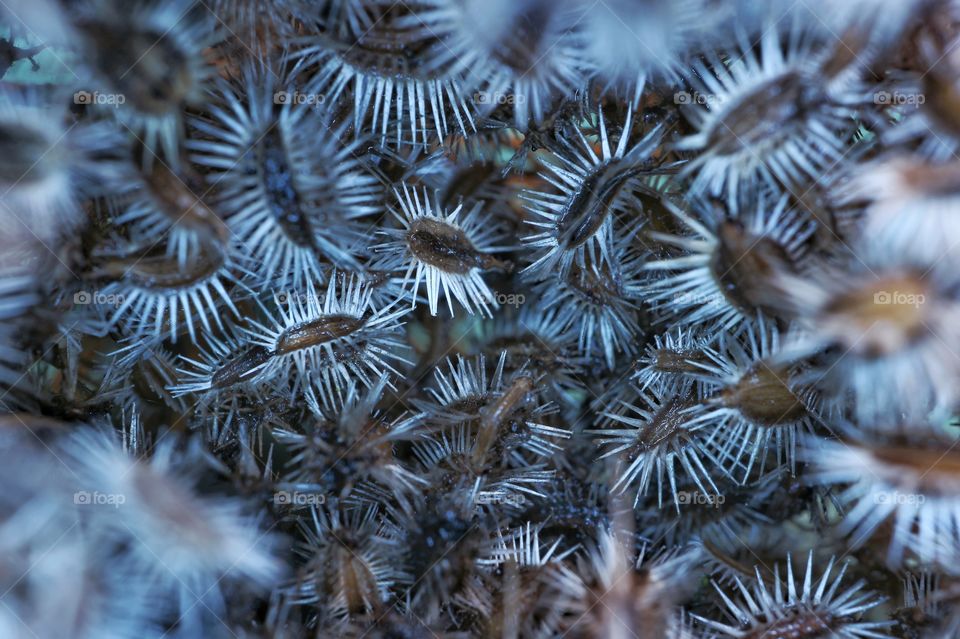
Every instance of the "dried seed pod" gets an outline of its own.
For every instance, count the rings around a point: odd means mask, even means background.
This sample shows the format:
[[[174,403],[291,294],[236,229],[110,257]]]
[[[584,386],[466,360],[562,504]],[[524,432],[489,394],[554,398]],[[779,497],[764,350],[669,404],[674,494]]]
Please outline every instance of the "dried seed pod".
[[[175,171],[166,165],[157,163],[144,171],[128,165],[123,168],[121,185],[108,203],[111,220],[110,238],[97,248],[99,252],[107,255],[127,253],[122,247],[126,244],[132,244],[138,257],[153,255],[161,246],[168,258],[176,258],[178,268],[187,269],[189,261],[204,251],[226,250],[230,242],[230,231],[217,212],[209,204],[208,190],[203,189],[198,177],[190,171]]]
[[[895,157],[886,161],[865,164],[856,171],[844,194],[846,200],[866,202],[863,220],[851,244],[899,255],[904,254],[920,257],[935,255],[952,262],[956,257],[953,249],[960,242],[954,222],[954,212],[960,198],[960,163],[933,164],[914,157]]]
[[[665,273],[664,277],[652,281],[641,290],[650,302],[667,317],[676,317],[677,323],[702,325],[706,329],[731,330],[760,310],[775,313],[783,307],[771,292],[774,279],[782,273],[793,273],[798,267],[802,246],[813,229],[796,211],[787,211],[785,198],[770,208],[762,199],[756,209],[733,219],[714,221],[710,213],[701,210],[700,221],[678,207],[668,204],[673,213],[693,234],[688,236],[681,236],[651,233],[652,239],[684,251],[679,255],[647,263],[645,268],[655,273]]]
[[[854,639],[870,637],[889,637],[881,632],[894,623],[887,621],[861,621],[862,613],[878,606],[883,600],[863,591],[864,582],[860,581],[840,591],[847,565],[843,566],[835,576],[831,576],[836,562],[832,558],[819,578],[815,576],[812,550],[807,558],[805,575],[801,586],[795,579],[791,559],[788,554],[786,579],[781,579],[779,565],[775,567],[773,584],[769,586],[757,570],[756,580],[747,587],[739,578],[735,580],[739,592],[731,597],[718,583],[714,585],[728,615],[732,617],[732,623],[720,622],[697,615],[694,618],[716,632],[718,637],[742,637],[774,632],[783,636],[823,635]]]
[[[667,393],[678,391],[692,380],[701,370],[700,366],[709,362],[706,335],[682,327],[673,332],[668,332],[656,335],[635,364],[631,377],[640,393],[649,389],[660,389]],[[702,396],[705,392],[701,383],[697,389],[697,394]]]
[[[203,613],[197,609],[201,602],[222,614],[224,579],[241,580],[249,587],[273,587],[283,572],[273,549],[274,538],[260,530],[260,521],[239,500],[198,495],[196,488],[203,469],[210,466],[196,440],[179,450],[176,437],[167,438],[155,447],[149,459],[137,459],[123,449],[112,432],[82,428],[58,444],[58,453],[68,463],[76,489],[74,501],[101,543],[115,551],[114,565],[133,574],[151,575],[151,591],[176,605],[175,612],[184,623],[202,623]]]
[[[803,457],[813,466],[806,480],[815,485],[850,484],[836,495],[845,512],[839,531],[849,536],[852,547],[862,545],[883,525],[890,524],[892,528],[886,560],[892,566],[901,566],[907,552],[926,562],[934,562],[951,571],[957,559],[958,533],[954,524],[960,505],[958,496],[960,457],[954,449],[955,440],[939,435],[933,427],[919,428],[913,427],[909,436],[896,438],[882,437],[872,440],[861,435],[855,439],[833,440],[808,440]]]
[[[391,590],[395,585],[411,583],[402,566],[402,539],[389,536],[380,523],[380,514],[375,507],[347,508],[335,502],[328,505],[311,507],[309,518],[299,519],[303,540],[296,549],[305,561],[294,582],[282,588],[288,606],[307,608],[307,627],[319,632],[337,632],[349,621],[374,618],[386,613]]]
[[[546,418],[556,412],[556,406],[539,400],[539,381],[522,367],[507,378],[505,374],[506,353],[501,353],[492,375],[488,375],[484,355],[470,361],[459,356],[456,361],[448,359],[448,373],[439,368],[434,372],[435,384],[427,390],[432,397],[428,400],[414,400],[414,405],[425,413],[427,423],[438,430],[453,425],[462,426],[454,440],[468,446],[473,462],[470,467],[482,469],[488,461],[496,466],[509,459],[524,463],[519,451],[525,451],[536,457],[548,457],[560,451],[560,441],[571,436],[567,430],[547,425]],[[444,449],[451,445],[444,437]]]
[[[689,557],[675,551],[649,553],[644,545],[635,546],[631,538],[621,539],[609,530],[602,529],[597,532],[596,538],[577,559],[574,570],[565,565],[558,579],[554,579],[553,605],[566,613],[561,626],[563,636],[582,638],[612,636],[625,631],[641,639],[676,639],[689,638],[689,629],[683,621],[677,606],[680,599],[692,591],[691,585],[697,578]]]
[[[524,268],[524,275],[538,277],[559,272],[562,278],[575,264],[582,270],[616,264],[614,241],[624,226],[635,231],[638,223],[627,224],[621,221],[628,211],[643,210],[643,206],[632,190],[644,176],[650,175],[653,169],[645,165],[660,143],[662,130],[659,126],[638,141],[629,142],[634,111],[629,109],[615,148],[611,149],[611,142],[602,110],[598,117],[600,155],[596,153],[594,143],[586,138],[580,128],[575,128],[575,138],[564,140],[555,160],[541,160],[547,171],[540,176],[557,189],[558,193],[524,190],[520,195],[526,207],[535,217],[526,221],[530,225],[543,230],[524,238],[524,244],[535,251],[529,265]]]
[[[643,256],[631,248],[633,233],[629,234],[610,248],[606,261],[589,263],[584,267],[575,265],[555,278],[545,279],[533,289],[540,295],[544,309],[556,311],[562,326],[578,335],[578,350],[582,356],[592,358],[601,354],[608,369],[614,370],[617,359],[634,356],[637,352],[643,314],[640,304],[640,292],[645,282]]]
[[[707,448],[708,433],[704,432],[704,423],[694,421],[702,409],[689,391],[672,395],[660,395],[655,392],[637,393],[637,401],[624,405],[622,414],[609,412],[605,415],[617,424],[606,428],[587,431],[600,445],[608,447],[602,457],[617,456],[619,464],[613,490],[623,492],[629,487],[636,487],[635,507],[645,497],[652,483],[656,483],[657,505],[663,507],[664,485],[664,472],[669,483],[669,494],[678,512],[680,508],[677,464],[696,485],[702,495],[719,496],[720,491],[703,459],[707,459],[713,465],[720,465]]]
[[[415,308],[421,283],[425,281],[427,297],[431,315],[436,315],[441,289],[453,316],[453,298],[471,315],[476,311],[489,317],[497,306],[496,297],[482,278],[482,273],[493,269],[504,270],[508,265],[494,257],[493,253],[507,249],[496,244],[503,239],[500,230],[485,216],[481,215],[481,204],[476,204],[464,214],[462,204],[447,212],[424,188],[421,197],[416,188],[405,185],[393,191],[401,210],[391,208],[391,212],[401,225],[401,229],[383,229],[379,232],[389,240],[372,248],[383,256],[373,264],[374,268],[394,272],[403,272],[403,288],[408,290]]]
[[[743,467],[742,481],[746,482],[759,457],[759,474],[764,473],[771,447],[776,455],[776,467],[785,467],[792,473],[796,472],[796,451],[798,438],[811,434],[818,417],[817,411],[818,395],[815,389],[803,384],[803,371],[799,365],[782,360],[780,332],[774,322],[760,314],[755,323],[745,326],[737,335],[722,334],[715,348],[705,350],[706,360],[694,365],[702,371],[697,376],[714,390],[706,400],[708,408],[694,420],[709,423],[714,431],[710,439],[716,457],[725,461],[729,473],[735,467]]]
[[[193,425],[209,433],[210,441],[223,445],[242,430],[249,430],[259,441],[262,427],[274,424],[277,413],[282,414],[288,406],[289,395],[277,392],[276,381],[267,371],[271,356],[266,348],[251,343],[249,335],[229,321],[220,332],[204,332],[195,345],[197,351],[189,356],[181,355],[176,371],[176,381],[168,386],[171,396],[180,401],[190,400],[194,414]]]
[[[91,278],[107,282],[95,295],[84,292],[76,294],[86,296],[82,303],[94,303],[107,317],[110,325],[122,325],[127,332],[136,335],[151,334],[156,338],[167,330],[170,341],[176,342],[184,325],[192,341],[196,341],[196,322],[208,333],[213,326],[222,327],[221,309],[226,308],[237,318],[239,313],[229,291],[236,282],[235,271],[237,266],[224,246],[203,242],[182,266],[178,258],[167,255],[152,255],[136,247],[127,254],[101,258]]]
[[[484,567],[489,591],[490,609],[480,611],[480,632],[487,636],[555,637],[560,630],[564,612],[552,598],[551,585],[561,574],[563,561],[573,550],[559,551],[559,540],[548,546],[540,540],[540,528],[535,528],[528,522],[526,526],[507,532],[500,537],[490,557],[480,557],[477,562]]]
[[[545,311],[537,307],[531,298],[531,304],[527,304],[527,299],[521,292],[516,299],[521,308],[516,316],[510,316],[502,313],[491,322],[481,326],[480,338],[484,354],[488,361],[498,361],[501,354],[506,353],[505,371],[510,372],[524,368],[550,388],[549,399],[571,406],[578,405],[586,384],[582,368],[588,360],[580,354],[577,346],[576,335],[564,325],[565,320],[557,310]]]
[[[648,79],[675,81],[684,62],[683,58],[696,39],[707,35],[716,12],[710,10],[702,0],[686,0],[674,1],[654,0],[650,2],[636,3],[625,0],[613,0],[604,11],[587,13],[586,39],[589,52],[601,80],[635,105],[639,102]]]
[[[110,360],[103,374],[103,379],[99,392],[104,399],[109,399],[125,407],[135,409],[143,400],[152,401],[159,400],[175,411],[183,412],[187,409],[183,399],[171,393],[170,388],[175,382],[178,371],[175,357],[161,342],[136,338],[123,340],[117,349],[109,354]]]
[[[832,265],[805,279],[780,273],[775,285],[783,299],[789,300],[791,312],[797,315],[804,330],[802,337],[786,347],[800,356],[833,347],[822,360],[825,372],[817,377],[824,389],[834,391],[836,406],[844,409],[852,398],[855,416],[865,424],[925,418],[932,413],[949,413],[957,400],[955,380],[960,372],[956,359],[943,345],[955,342],[957,303],[955,296],[955,274],[935,257],[902,255],[895,259],[878,249],[861,252],[842,266]]]
[[[371,288],[357,277],[340,278],[333,274],[322,296],[310,282],[305,294],[274,293],[276,311],[268,312],[267,324],[251,320],[252,328],[247,331],[252,346],[264,349],[270,356],[260,376],[288,386],[291,399],[304,393],[319,405],[332,408],[342,405],[346,395],[347,383],[353,379],[370,388],[386,373],[399,374],[393,366],[409,364],[404,357],[404,346],[400,339],[402,324],[399,319],[409,311],[396,305],[380,308],[371,307]]]
[[[692,193],[725,198],[731,208],[736,207],[742,196],[761,186],[801,191],[843,158],[847,136],[853,133],[852,117],[855,111],[843,103],[850,100],[838,87],[831,89],[829,77],[810,82],[819,73],[825,74],[826,69],[817,36],[794,19],[785,37],[775,24],[763,30],[758,54],[748,34],[741,30],[736,34],[738,64],[726,65],[718,53],[708,53],[703,61],[694,61],[690,80],[695,89],[693,94],[681,94],[689,104],[685,112],[698,132],[678,142],[677,149],[701,152],[684,167],[684,174],[692,178]]]
[[[71,123],[66,109],[33,92],[18,92],[8,88],[0,91],[0,222],[0,240],[4,249],[0,261],[4,265],[14,265],[29,254],[20,251],[21,245],[57,246],[83,223],[82,199],[102,192],[104,184],[112,181],[119,165],[115,149],[122,148],[122,139],[109,127],[101,123]]]
[[[451,134],[468,135],[475,130],[474,113],[458,71],[436,62],[445,56],[444,44],[429,12],[429,3],[419,0],[400,5],[382,0],[349,1],[342,17],[333,25],[325,26],[327,7],[306,5],[302,9],[305,25],[317,30],[294,39],[295,55],[305,70],[307,91],[333,103],[352,95],[352,124],[355,133],[379,138],[380,145],[428,145]]]
[[[343,145],[344,127],[333,122],[332,114],[312,105],[299,103],[297,91],[275,79],[268,69],[252,67],[245,70],[237,86],[218,89],[209,120],[194,119],[191,124],[203,137],[188,141],[193,161],[212,170],[208,177],[211,187],[217,187],[220,207],[231,232],[238,238],[241,249],[251,257],[259,282],[301,288],[309,281],[325,281],[330,263],[339,268],[358,270],[368,224],[360,220],[376,211],[380,190],[373,176],[365,172],[358,158],[362,139]]]
[[[328,410],[321,412],[319,406],[312,407],[315,413],[296,424],[296,429],[277,428],[271,433],[286,449],[290,456],[282,477],[284,484],[339,500],[346,500],[358,484],[373,482],[397,494],[414,491],[426,487],[426,481],[414,474],[401,459],[394,455],[394,443],[415,438],[424,415],[404,413],[390,420],[376,408],[386,386],[387,378],[383,377],[362,395],[355,381],[348,382],[343,407],[336,412]]]
[[[440,36],[441,44],[433,53],[432,67],[448,68],[463,77],[460,85],[467,91],[474,91],[472,101],[480,113],[486,115],[505,105],[511,111],[513,125],[520,130],[543,121],[552,102],[576,90],[584,81],[588,72],[586,60],[582,53],[585,43],[583,12],[576,4],[565,0],[554,2],[547,0],[467,0],[463,2],[447,0],[425,0],[427,9],[420,17],[421,23]]]
[[[206,397],[205,401],[215,401],[213,396],[217,393],[241,390],[248,394],[256,394],[257,381],[263,377],[260,373],[270,360],[271,352],[264,347],[250,344],[246,336],[239,328],[228,324],[221,335],[207,334],[197,345],[198,353],[194,358],[182,357],[183,365],[178,368],[178,383],[169,388],[176,397],[191,393],[203,393]]]
[[[478,484],[458,477],[450,484],[433,488],[408,507],[393,509],[386,524],[390,534],[405,540],[406,564],[413,586],[407,592],[409,608],[425,619],[432,619],[442,612],[457,623],[485,608],[488,596],[476,559],[491,556],[501,535],[496,534],[495,518],[478,509]]]
[[[476,434],[464,426],[457,426],[447,430],[414,445],[413,454],[420,467],[419,473],[432,486],[436,486],[441,490],[450,489],[464,482],[472,482],[471,494],[474,507],[498,512],[505,509],[518,509],[526,504],[531,498],[539,498],[554,476],[554,470],[548,470],[543,463],[530,463],[525,460],[511,466],[484,458],[478,458],[479,448]]]
[[[955,19],[946,6],[929,8],[926,20],[928,24],[913,35],[915,50],[917,73],[874,94],[880,104],[895,115],[897,125],[884,132],[882,139],[888,146],[917,145],[917,154],[936,163],[952,160],[960,146],[960,119],[957,112],[960,89],[958,82],[960,59],[955,50],[957,33],[949,27],[943,28],[940,23],[948,24]],[[935,15],[941,11],[946,15]]]
[[[176,166],[180,160],[179,150],[183,133],[183,109],[190,104],[201,104],[214,69],[209,47],[218,39],[211,16],[191,0],[174,0],[163,2],[156,0],[90,0],[78,4],[74,21],[89,57],[88,62],[93,71],[95,91],[81,91],[74,99],[80,104],[90,104],[116,116],[146,147],[144,162],[149,168],[158,157],[166,164]]]

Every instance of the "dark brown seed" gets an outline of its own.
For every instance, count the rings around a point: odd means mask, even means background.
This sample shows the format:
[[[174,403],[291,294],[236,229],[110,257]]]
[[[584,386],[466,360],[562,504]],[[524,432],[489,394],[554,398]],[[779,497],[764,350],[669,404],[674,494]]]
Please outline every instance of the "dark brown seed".
[[[616,165],[603,168],[586,178],[581,186],[571,197],[563,213],[557,221],[556,229],[558,242],[562,249],[571,250],[584,245],[598,230],[614,209],[617,198],[631,179],[642,172],[642,167],[632,168]]]
[[[952,442],[942,442],[942,447],[921,448],[902,446],[870,448],[871,455],[890,469],[891,476],[895,481],[905,476],[920,476],[919,490],[936,494],[943,491],[944,484],[955,487],[960,486],[960,453],[955,449],[949,447]],[[947,493],[953,494],[956,488]]]
[[[441,221],[421,217],[413,223],[406,236],[407,243],[412,253],[418,260],[448,273],[465,275],[473,268],[486,269],[497,267],[501,263],[493,257],[478,251],[462,231]]]
[[[834,617],[828,613],[800,608],[796,608],[784,616],[747,633],[741,636],[745,639],[826,639],[834,635],[832,625],[834,621]]]
[[[274,354],[281,355],[316,346],[345,337],[361,329],[365,323],[364,319],[346,315],[327,315],[314,320],[286,329],[281,335],[274,350]]]
[[[908,274],[877,279],[871,278],[864,284],[836,297],[823,310],[823,326],[837,334],[848,336],[849,346],[855,353],[868,357],[877,357],[896,352],[927,334],[931,318],[930,307],[935,296],[924,279]]]
[[[702,368],[696,365],[698,363],[708,363],[709,360],[702,351],[694,350],[688,350],[682,351],[670,349],[658,349],[653,353],[654,365],[655,369],[660,372],[674,374],[698,374],[703,372]]]
[[[648,423],[644,424],[638,431],[636,436],[637,442],[627,453],[627,461],[633,461],[641,454],[664,444],[673,439],[681,439],[687,436],[688,431],[686,427],[689,417],[683,411],[690,406],[690,400],[684,397],[676,396],[665,403],[653,416]]]
[[[485,458],[491,446],[496,439],[501,423],[509,417],[526,399],[533,389],[533,380],[529,377],[524,376],[516,378],[509,388],[494,402],[483,410],[480,422],[480,427],[474,448],[473,455],[474,462],[478,464]]]
[[[220,217],[197,193],[206,193],[206,189],[193,176],[175,173],[161,162],[154,162],[150,172],[144,176],[147,187],[159,212],[163,214],[175,225],[198,233],[202,238],[225,246],[230,235],[229,229]]]
[[[711,258],[710,267],[721,291],[729,303],[746,314],[754,314],[758,309],[773,314],[778,306],[770,297],[770,282],[776,274],[793,271],[792,261],[784,248],[776,242],[768,238],[758,238],[747,231],[740,223],[728,220],[722,223],[718,230],[718,244]]]
[[[243,381],[255,369],[270,359],[270,352],[262,346],[255,346],[245,351],[242,355],[223,365],[213,376],[211,382],[212,387],[216,389],[225,389]]]
[[[744,417],[758,425],[771,427],[793,422],[803,417],[806,412],[804,405],[788,386],[789,370],[784,367],[771,368],[764,362],[758,362],[740,378],[739,382],[722,390],[722,398],[725,405],[737,408]]]

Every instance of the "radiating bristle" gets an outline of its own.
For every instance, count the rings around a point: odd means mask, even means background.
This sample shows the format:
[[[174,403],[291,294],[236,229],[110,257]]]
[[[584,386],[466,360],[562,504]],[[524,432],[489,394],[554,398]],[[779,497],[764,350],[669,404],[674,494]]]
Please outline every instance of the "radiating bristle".
[[[0,240],[3,244],[2,264],[7,265],[16,258],[26,258],[14,247],[38,244],[42,247],[58,247],[67,234],[82,228],[86,220],[81,207],[82,199],[105,194],[120,165],[118,156],[123,150],[123,137],[102,123],[73,123],[64,104],[67,94],[58,95],[56,100],[51,100],[32,90],[22,92],[6,87],[0,93],[0,198]]]
[[[712,476],[713,471],[723,475],[724,471],[712,468],[719,463],[707,447],[709,433],[702,420],[697,419],[704,409],[686,389],[673,395],[639,394],[635,403],[625,404],[620,412],[612,412],[605,415],[612,421],[607,428],[590,431],[598,443],[606,447],[603,457],[614,456],[618,461],[618,475],[612,487],[622,492],[629,489],[635,492],[634,506],[639,504],[654,484],[656,488],[656,504],[661,507],[664,502],[664,491],[679,511],[682,496],[678,491],[678,470],[695,484],[704,499],[720,499],[720,491]]]
[[[744,482],[756,465],[758,472],[763,475],[771,452],[775,454],[777,467],[784,467],[792,473],[796,472],[796,453],[799,437],[810,432],[818,420],[818,394],[815,389],[803,386],[804,372],[795,363],[783,360],[780,334],[774,322],[760,314],[755,322],[734,335],[722,335],[715,347],[705,349],[702,359],[692,361],[691,367],[700,371],[690,373],[705,386],[703,390],[707,407],[694,421],[707,423],[712,431],[709,442],[717,458],[723,460],[730,472],[733,467],[743,466]]]
[[[224,607],[221,581],[242,579],[250,587],[273,587],[282,571],[272,548],[273,539],[260,529],[258,517],[252,514],[236,499],[199,495],[196,486],[205,466],[197,440],[187,444],[185,452],[177,447],[176,438],[171,437],[155,446],[148,458],[136,458],[122,448],[111,432],[84,428],[59,443],[60,455],[64,455],[75,492],[73,498],[78,517],[106,544],[115,549],[117,566],[134,574],[149,575],[157,590],[179,602],[179,612],[185,620],[200,623],[204,610],[215,611]]]
[[[654,240],[680,254],[646,263],[646,269],[663,275],[650,281],[640,290],[658,311],[682,324],[733,331],[759,310],[778,312],[777,299],[770,289],[775,277],[781,273],[791,274],[798,269],[799,251],[812,229],[797,212],[787,210],[785,198],[773,205],[760,201],[753,210],[743,212],[732,219],[717,220],[707,208],[701,205],[694,215],[676,206],[670,205],[671,212],[689,231],[689,235],[650,234]]]
[[[426,10],[417,17],[420,26],[441,40],[427,67],[448,69],[456,73],[463,92],[469,92],[470,105],[484,115],[505,108],[512,113],[511,123],[520,128],[543,121],[552,102],[576,89],[585,80],[589,66],[582,52],[585,42],[583,9],[568,0],[514,0],[425,0]]]

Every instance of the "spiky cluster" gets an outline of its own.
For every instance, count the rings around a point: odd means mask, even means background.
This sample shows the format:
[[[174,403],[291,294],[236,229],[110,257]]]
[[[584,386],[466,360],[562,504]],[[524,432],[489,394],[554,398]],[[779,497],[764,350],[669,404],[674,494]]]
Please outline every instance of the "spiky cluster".
[[[406,0],[9,0],[0,6],[0,204],[0,637],[74,638],[531,637],[678,639],[960,638],[960,217],[960,3],[953,0]]]

